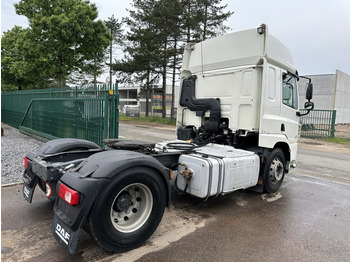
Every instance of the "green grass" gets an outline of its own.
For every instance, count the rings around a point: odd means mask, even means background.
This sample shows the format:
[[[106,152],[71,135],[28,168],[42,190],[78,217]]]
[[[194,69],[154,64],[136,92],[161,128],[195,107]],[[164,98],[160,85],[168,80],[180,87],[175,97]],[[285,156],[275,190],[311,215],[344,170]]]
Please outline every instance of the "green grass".
[[[126,114],[120,114],[119,116],[119,120],[133,121],[136,122],[144,122],[161,124],[172,125],[176,125],[176,121],[171,121],[171,119],[169,118],[162,118],[158,116],[152,116],[144,117],[146,116],[134,117],[128,117],[124,115]]]
[[[350,145],[350,141],[346,139],[338,137],[336,137],[332,138],[324,139],[324,141],[338,144],[343,144]]]

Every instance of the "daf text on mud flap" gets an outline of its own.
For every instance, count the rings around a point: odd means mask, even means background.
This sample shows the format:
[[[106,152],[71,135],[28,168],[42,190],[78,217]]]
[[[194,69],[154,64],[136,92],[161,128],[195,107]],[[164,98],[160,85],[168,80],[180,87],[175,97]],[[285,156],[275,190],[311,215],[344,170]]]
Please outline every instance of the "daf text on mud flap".
[[[70,235],[61,225],[57,223],[56,225],[56,229],[55,232],[62,240],[67,246],[70,238]]]
[[[23,192],[25,194],[26,198],[29,198],[30,190],[25,186],[24,185]]]

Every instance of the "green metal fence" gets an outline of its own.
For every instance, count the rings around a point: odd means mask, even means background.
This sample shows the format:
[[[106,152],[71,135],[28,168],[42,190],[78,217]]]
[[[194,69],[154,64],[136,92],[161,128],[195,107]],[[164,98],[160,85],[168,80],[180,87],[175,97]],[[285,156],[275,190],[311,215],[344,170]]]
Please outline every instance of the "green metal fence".
[[[117,91],[117,86],[113,86],[113,92],[109,92],[108,86],[100,86],[97,88],[92,88],[80,87],[55,89],[35,90],[8,92],[1,95],[2,103],[1,109],[2,121],[20,129],[20,131],[43,140],[68,137],[86,139],[97,143],[101,145],[103,139],[108,138],[118,138],[118,130],[119,116],[118,105],[119,99]]]
[[[110,89],[111,89],[115,95],[117,92],[117,83],[110,88],[108,85],[86,86],[78,87],[53,88],[41,89],[28,90],[5,92],[1,92],[1,116],[2,122],[18,128],[22,120],[23,116],[32,100],[34,99],[49,98],[104,98],[106,94],[108,94]]]
[[[336,110],[312,110],[309,114],[300,118],[301,126],[301,137],[314,138],[334,138],[335,128]],[[299,110],[303,113],[307,110]]]

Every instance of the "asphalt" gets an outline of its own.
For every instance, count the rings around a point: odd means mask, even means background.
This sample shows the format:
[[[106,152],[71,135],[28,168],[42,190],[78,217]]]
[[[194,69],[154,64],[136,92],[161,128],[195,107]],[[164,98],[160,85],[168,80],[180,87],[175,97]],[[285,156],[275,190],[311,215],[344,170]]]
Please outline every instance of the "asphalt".
[[[1,235],[2,261],[138,261],[326,261],[349,262],[350,248],[350,192],[349,155],[325,152],[308,147],[300,150],[298,156],[299,167],[287,176],[279,192],[274,195],[259,194],[248,190],[237,192],[217,198],[210,198],[207,202],[193,197],[177,195],[174,191],[171,206],[165,213],[161,223],[157,230],[144,246],[123,254],[113,254],[102,249],[87,233],[83,232],[80,238],[77,254],[71,255],[64,251],[54,239],[51,233],[51,226],[53,215],[53,203],[47,200],[43,193],[37,188],[32,204],[27,203],[22,196],[21,184],[1,188]],[[146,141],[173,139],[174,134],[172,130],[157,129],[143,126],[132,126],[121,124],[121,135],[128,139],[138,137],[141,132]]]
[[[296,174],[287,176],[279,193],[275,195],[268,195],[247,191],[241,191],[204,202],[199,199],[188,196],[181,196],[174,193],[171,208],[167,210],[159,228],[144,247],[122,254],[113,254],[103,250],[89,235],[83,232],[78,247],[78,253],[72,256],[60,248],[52,236],[50,230],[53,213],[52,210],[53,204],[47,200],[43,194],[38,191],[32,204],[26,203],[22,196],[20,185],[2,188],[2,226],[1,230],[2,244],[2,261],[60,261],[64,260],[75,261],[338,261],[349,261],[350,247],[350,185],[331,182],[317,178],[305,177]]]

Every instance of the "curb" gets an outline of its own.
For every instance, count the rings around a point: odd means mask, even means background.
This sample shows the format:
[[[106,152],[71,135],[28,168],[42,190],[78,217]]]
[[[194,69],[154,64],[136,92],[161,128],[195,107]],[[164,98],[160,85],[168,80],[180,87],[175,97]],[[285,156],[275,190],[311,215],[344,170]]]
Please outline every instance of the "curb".
[[[21,185],[24,183],[22,182],[12,182],[14,183],[2,184],[1,187],[8,187],[17,185]]]

